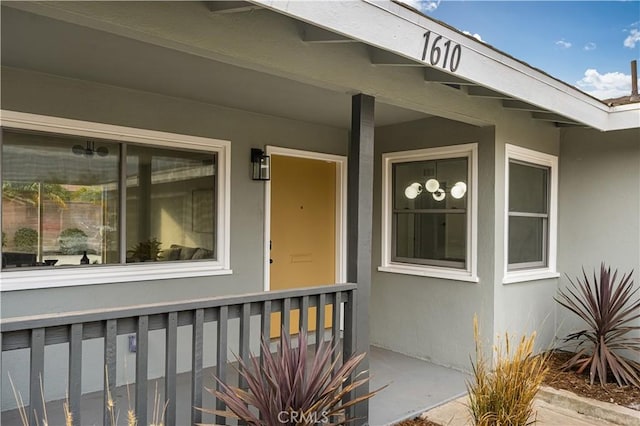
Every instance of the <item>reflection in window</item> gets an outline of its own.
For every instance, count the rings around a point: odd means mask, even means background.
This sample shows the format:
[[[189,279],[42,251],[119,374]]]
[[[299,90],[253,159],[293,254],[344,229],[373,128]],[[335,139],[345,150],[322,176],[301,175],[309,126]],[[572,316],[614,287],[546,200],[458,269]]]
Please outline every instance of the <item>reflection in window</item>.
[[[118,174],[119,146],[115,143],[106,142],[90,145],[84,140],[44,135],[4,131],[2,145],[2,235],[3,267],[34,266],[47,264],[66,265],[79,265],[85,253],[90,263],[97,264],[118,263]]]
[[[200,152],[125,144],[111,141],[91,140],[74,137],[2,130],[2,268],[115,264],[127,262],[216,259],[216,153]],[[126,163],[120,163],[125,152]]]
[[[459,268],[466,268],[467,238],[467,201],[468,161],[466,157],[397,163],[393,164],[393,208],[392,235],[393,239],[392,260],[397,262],[412,263]]]
[[[549,168],[513,160],[509,164],[509,175],[508,262],[510,270],[547,266],[547,251],[549,208]]]
[[[203,153],[130,145],[127,151],[127,262],[136,262],[152,260],[195,260],[215,258],[214,214],[215,210],[215,154]]]

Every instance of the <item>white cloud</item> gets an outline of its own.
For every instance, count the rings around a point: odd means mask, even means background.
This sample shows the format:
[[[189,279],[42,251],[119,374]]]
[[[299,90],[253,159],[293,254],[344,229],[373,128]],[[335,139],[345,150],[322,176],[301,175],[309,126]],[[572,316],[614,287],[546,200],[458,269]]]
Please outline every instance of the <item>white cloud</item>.
[[[414,8],[423,12],[433,12],[439,7],[441,0],[400,0],[401,2],[406,4]]]
[[[477,33],[472,33],[468,31],[463,31],[464,34],[469,35],[473,37],[482,42],[484,42],[481,36]]]
[[[595,50],[597,46],[596,45],[596,44],[592,42],[588,42],[584,47],[584,50],[587,51]]]
[[[631,29],[629,34],[623,43],[625,47],[631,48],[635,48],[636,44],[636,43],[640,42],[640,32],[639,30],[634,28],[635,29]]]
[[[599,99],[606,99],[619,97],[631,94],[631,76],[620,72],[612,72],[601,74],[595,69],[587,69],[583,78],[576,83],[579,89]]]
[[[555,42],[556,45],[563,49],[567,49],[571,47],[572,45],[572,43],[568,42],[563,39],[562,39]]]

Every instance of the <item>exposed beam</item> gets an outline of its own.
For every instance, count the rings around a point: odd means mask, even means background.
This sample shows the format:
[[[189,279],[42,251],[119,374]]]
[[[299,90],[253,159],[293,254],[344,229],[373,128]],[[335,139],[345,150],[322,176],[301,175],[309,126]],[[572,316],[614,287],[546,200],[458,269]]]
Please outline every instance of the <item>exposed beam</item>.
[[[324,29],[316,26],[304,23],[300,23],[302,36],[302,40],[306,42],[313,43],[345,43],[356,42],[358,41],[347,37]]]
[[[423,64],[388,51],[369,46],[368,49],[371,63],[374,65],[383,66],[404,66],[419,67],[424,66]]]
[[[254,10],[262,7],[246,1],[224,1],[207,1],[207,6],[212,13],[222,14],[225,13],[231,13],[244,12]]]
[[[511,97],[502,93],[494,91],[485,87],[479,86],[469,86],[467,93],[469,96],[478,97],[490,98],[499,99],[511,99]]]
[[[474,83],[456,76],[447,73],[434,68],[429,67],[424,69],[424,77],[425,81],[434,82],[438,83],[452,85],[450,84],[459,85],[474,85]]]
[[[502,103],[503,107],[507,109],[526,111],[535,112],[547,112],[547,110],[528,103],[523,101],[510,99],[511,100],[503,100]]]
[[[576,125],[580,126],[581,124],[575,121],[561,115],[553,113],[541,112],[532,112],[532,118],[544,121],[548,121],[565,124]]]

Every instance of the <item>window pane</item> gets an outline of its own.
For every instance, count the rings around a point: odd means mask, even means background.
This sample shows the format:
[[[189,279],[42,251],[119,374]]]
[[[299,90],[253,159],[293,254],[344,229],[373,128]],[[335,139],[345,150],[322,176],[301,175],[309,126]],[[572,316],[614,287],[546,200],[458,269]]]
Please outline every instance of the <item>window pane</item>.
[[[119,145],[114,143],[67,137],[3,131],[2,154],[2,235],[3,268],[52,265],[80,265],[85,251],[91,264],[117,263],[119,259],[118,252],[118,177]]]
[[[521,164],[522,163],[509,162],[509,211],[535,213],[548,213],[548,181],[549,169]]]
[[[467,171],[467,158],[453,158],[448,159],[397,163],[393,164],[394,206],[395,210],[418,209],[466,209],[467,194],[466,190],[468,182]],[[433,188],[426,185],[427,181],[431,181]],[[451,189],[459,182],[455,189]],[[440,201],[435,199],[440,197]]]
[[[409,259],[416,260],[420,263],[464,268],[466,255],[466,214],[426,213],[415,214],[411,213],[398,213],[394,215],[395,245],[395,255],[393,260],[402,261]]]
[[[215,259],[216,187],[216,154],[127,145],[127,203],[126,222],[127,262],[137,262],[154,260],[167,261],[175,261]]]
[[[541,263],[545,262],[546,241],[546,218],[534,217],[527,217],[511,216],[509,219],[509,244],[508,263],[512,264],[529,263],[534,262]]]

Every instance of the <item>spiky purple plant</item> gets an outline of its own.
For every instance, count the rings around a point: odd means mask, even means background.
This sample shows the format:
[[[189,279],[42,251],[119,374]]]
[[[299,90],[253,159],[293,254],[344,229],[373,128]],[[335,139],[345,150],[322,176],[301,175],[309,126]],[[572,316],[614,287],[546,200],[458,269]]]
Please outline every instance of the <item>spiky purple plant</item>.
[[[640,338],[629,336],[629,333],[640,331],[640,326],[632,323],[640,317],[640,299],[634,297],[639,289],[633,289],[632,270],[629,274],[625,274],[617,281],[617,269],[613,272],[602,263],[598,280],[595,271],[591,282],[583,269],[583,278],[577,277],[575,282],[568,277],[571,285],[559,292],[559,297],[554,298],[557,302],[577,315],[587,324],[587,328],[570,334],[565,338],[565,342],[578,341],[577,352],[564,365],[565,369],[576,368],[580,374],[588,368],[591,385],[595,382],[596,374],[601,384],[607,383],[607,377],[610,372],[619,386],[632,385],[640,388],[640,363],[624,357],[620,352],[624,350],[640,355]]]
[[[227,405],[227,411],[207,410],[203,411],[226,417],[237,418],[249,425],[270,426],[286,424],[298,425],[315,424],[319,422],[327,422],[331,419],[337,424],[344,424],[352,420],[345,417],[346,409],[375,395],[379,390],[351,399],[345,398],[354,390],[368,381],[368,377],[348,381],[366,354],[355,355],[347,359],[338,367],[337,345],[325,342],[321,342],[308,361],[307,334],[301,331],[298,337],[298,345],[293,347],[287,333],[281,333],[280,343],[276,353],[271,353],[268,342],[263,339],[261,344],[264,355],[263,363],[258,356],[252,356],[248,364],[237,357],[239,375],[246,381],[247,388],[243,389],[226,384],[220,378],[216,377],[220,390],[206,389]]]

